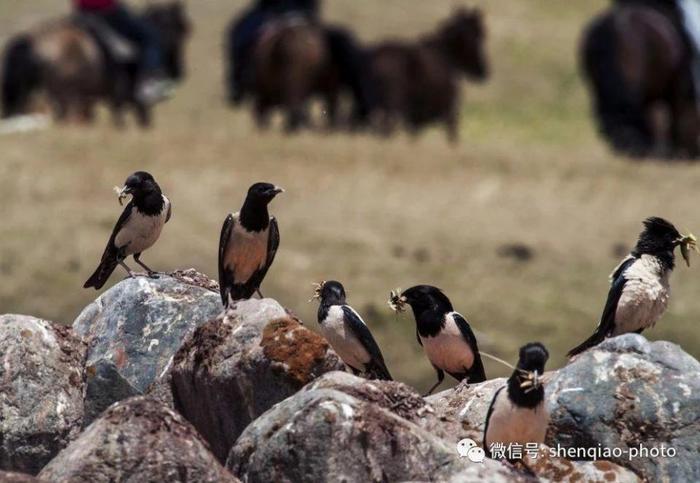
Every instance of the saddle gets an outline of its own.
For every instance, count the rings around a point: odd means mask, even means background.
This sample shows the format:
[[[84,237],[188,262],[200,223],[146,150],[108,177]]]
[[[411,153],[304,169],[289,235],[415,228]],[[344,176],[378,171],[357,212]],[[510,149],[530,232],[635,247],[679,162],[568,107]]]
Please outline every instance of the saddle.
[[[98,17],[94,15],[86,14],[75,14],[72,19],[75,24],[89,33],[95,40],[110,60],[118,64],[128,64],[137,62],[140,54],[138,47],[131,41],[123,37]]]

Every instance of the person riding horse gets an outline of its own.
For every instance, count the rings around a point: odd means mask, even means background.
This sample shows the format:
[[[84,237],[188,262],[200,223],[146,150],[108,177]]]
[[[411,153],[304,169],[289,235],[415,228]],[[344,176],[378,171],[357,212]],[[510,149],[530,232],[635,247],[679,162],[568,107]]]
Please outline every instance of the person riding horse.
[[[117,0],[72,0],[77,14],[97,18],[117,34],[134,43],[138,49],[138,78],[137,95],[143,103],[153,104],[166,98],[171,87],[170,83],[166,80],[163,71],[164,66],[162,50],[158,36],[149,25],[140,18],[132,13],[123,3]],[[94,35],[100,36],[99,29],[92,29]]]
[[[229,36],[230,47],[233,57],[232,67],[229,76],[229,93],[230,101],[234,104],[239,104],[243,99],[251,83],[252,76],[250,63],[253,47],[263,27],[269,21],[287,15],[298,15],[313,22],[317,21],[320,0],[256,0],[252,7],[242,15],[234,24]]]
[[[656,8],[671,16],[674,22],[690,47],[691,63],[691,73],[693,81],[696,101],[700,110],[700,0],[614,0],[614,3],[623,5],[628,4],[644,5]]]

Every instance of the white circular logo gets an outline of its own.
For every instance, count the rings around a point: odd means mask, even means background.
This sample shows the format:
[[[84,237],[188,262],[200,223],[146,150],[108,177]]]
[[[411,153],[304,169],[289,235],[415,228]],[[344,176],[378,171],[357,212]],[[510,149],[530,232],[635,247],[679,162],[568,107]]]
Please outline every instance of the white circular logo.
[[[479,463],[483,462],[485,458],[485,454],[484,450],[477,445],[475,441],[469,438],[461,439],[457,444],[457,451],[461,458],[467,457],[470,461]]]

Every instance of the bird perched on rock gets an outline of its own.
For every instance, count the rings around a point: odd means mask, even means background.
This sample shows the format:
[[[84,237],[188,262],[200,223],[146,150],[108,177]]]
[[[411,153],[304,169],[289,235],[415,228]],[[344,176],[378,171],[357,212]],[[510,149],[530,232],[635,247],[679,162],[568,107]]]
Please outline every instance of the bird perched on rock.
[[[121,189],[116,188],[120,205],[125,197],[131,195],[132,199],[125,207],[113,230],[102,257],[100,264],[94,273],[84,284],[84,288],[93,287],[100,290],[116,267],[120,264],[132,278],[134,275],[124,261],[128,256],[133,255],[134,260],[146,270],[149,276],[154,277],[156,273],[143,263],[140,259],[142,252],[151,247],[158,239],[164,226],[169,220],[171,216],[171,203],[161,190],[151,174],[142,171],[138,171],[129,176]]]
[[[268,205],[283,189],[269,183],[255,183],[249,189],[242,207],[239,212],[228,215],[222,227],[220,239],[218,263],[220,291],[223,304],[227,307],[233,301],[251,298],[256,291],[262,297],[259,288],[273,261],[280,242],[279,230],[276,219],[268,214]]]
[[[403,311],[406,304],[410,305],[414,314],[417,330],[417,339],[437,373],[438,380],[426,395],[431,394],[444,379],[444,371],[460,381],[466,378],[470,384],[486,380],[484,369],[479,352],[476,338],[465,318],[454,310],[449,298],[437,287],[426,285],[417,285],[403,292],[399,291],[392,292],[389,304],[397,312]]]
[[[318,315],[318,320],[322,334],[347,366],[349,366],[355,375],[365,373],[372,379],[392,380],[380,350],[369,329],[355,310],[346,303],[346,295],[343,285],[336,281],[328,281],[319,283],[314,296],[320,300]]]
[[[674,267],[674,249],[680,245],[682,255],[689,267],[689,249],[697,250],[695,237],[691,234],[682,236],[671,223],[659,217],[650,217],[643,222],[644,229],[639,236],[636,246],[628,256],[616,267],[611,276],[611,286],[600,322],[592,336],[569,352],[568,356],[574,356],[600,343],[606,338],[632,332],[640,333],[645,329],[653,326],[660,318],[666,309],[670,293],[669,276]]]
[[[505,386],[498,389],[494,395],[487,413],[483,438],[484,449],[490,458],[490,449],[492,444],[499,443],[507,447],[512,444],[544,443],[549,417],[545,402],[545,392],[541,380],[546,362],[549,356],[548,352],[542,344],[537,342],[527,344],[520,349],[518,364]]]

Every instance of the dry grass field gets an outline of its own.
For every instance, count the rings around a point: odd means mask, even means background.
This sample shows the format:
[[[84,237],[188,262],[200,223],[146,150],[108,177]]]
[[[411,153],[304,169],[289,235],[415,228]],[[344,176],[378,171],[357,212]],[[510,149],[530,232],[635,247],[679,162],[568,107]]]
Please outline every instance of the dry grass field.
[[[266,179],[288,189],[271,206],[281,225],[281,249],[263,287],[264,293],[281,301],[314,328],[316,305],[307,303],[315,280],[334,278],[346,284],[350,300],[372,328],[395,376],[424,390],[435,376],[416,341],[412,315],[395,316],[385,303],[390,289],[428,282],[444,289],[475,329],[483,350],[514,361],[520,344],[539,339],[551,349],[551,368],[563,364],[565,351],[589,335],[595,327],[608,290],[608,275],[618,261],[620,245],[627,249],[635,242],[643,218],[653,214],[667,217],[684,230],[700,231],[700,203],[694,194],[700,184],[700,165],[685,163],[635,162],[613,156],[598,138],[589,116],[588,99],[577,70],[576,47],[583,24],[606,3],[559,0],[480,0],[487,18],[492,77],[485,85],[465,84],[459,146],[449,146],[441,129],[430,129],[415,140],[403,135],[383,140],[367,134],[306,133],[289,138],[275,130],[258,133],[247,111],[232,111],[224,104],[221,37],[228,19],[244,5],[241,1],[201,0],[188,2],[195,29],[188,50],[189,77],[172,101],[158,107],[154,129],[115,131],[105,117],[93,128],[55,127],[37,132],[0,136],[0,312],[28,313],[68,324],[97,293],[80,288],[95,267],[120,209],[111,188],[137,168],[151,171],[173,202],[173,217],[156,247],[144,255],[145,262],[160,270],[193,267],[215,276],[219,229],[227,212],[237,210],[250,183]],[[389,0],[325,0],[324,17],[352,27],[366,43],[389,37],[410,38],[429,30],[452,10],[457,1]],[[659,325],[644,335],[677,343],[696,357],[700,356],[700,260],[693,267],[679,265],[671,280],[674,291],[670,308]],[[52,0],[1,0],[0,5],[0,39],[65,11],[69,2]],[[532,248],[535,257],[525,262],[501,256],[500,247],[516,242]],[[506,375],[507,369],[486,360],[489,376]],[[117,271],[107,286],[124,276]]]

